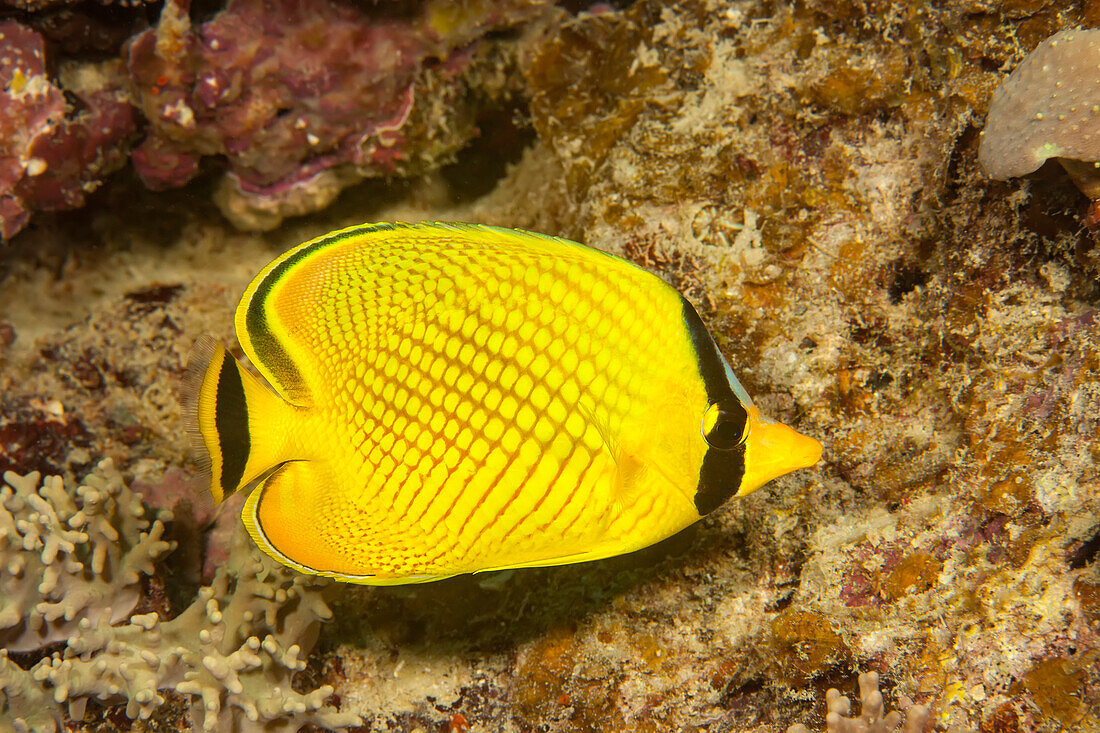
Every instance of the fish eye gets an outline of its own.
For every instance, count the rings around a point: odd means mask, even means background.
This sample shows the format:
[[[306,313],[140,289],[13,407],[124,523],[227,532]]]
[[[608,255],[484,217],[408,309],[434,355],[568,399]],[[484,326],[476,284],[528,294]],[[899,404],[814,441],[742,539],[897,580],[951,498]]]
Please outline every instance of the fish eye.
[[[743,417],[744,410],[724,409],[722,403],[710,404],[703,416],[702,433],[708,444],[715,449],[726,451],[736,448],[742,441],[745,424]]]

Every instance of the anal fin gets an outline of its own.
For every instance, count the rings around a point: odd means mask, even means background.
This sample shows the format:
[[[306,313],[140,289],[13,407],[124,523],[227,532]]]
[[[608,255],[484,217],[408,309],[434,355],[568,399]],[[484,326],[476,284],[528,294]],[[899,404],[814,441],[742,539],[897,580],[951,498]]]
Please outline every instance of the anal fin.
[[[303,573],[337,577],[331,569],[336,563],[339,549],[329,546],[330,542],[318,531],[324,520],[319,514],[324,503],[324,494],[334,489],[334,478],[322,462],[314,461],[289,461],[277,467],[253,489],[242,510],[242,519],[249,534],[260,549],[280,563]]]

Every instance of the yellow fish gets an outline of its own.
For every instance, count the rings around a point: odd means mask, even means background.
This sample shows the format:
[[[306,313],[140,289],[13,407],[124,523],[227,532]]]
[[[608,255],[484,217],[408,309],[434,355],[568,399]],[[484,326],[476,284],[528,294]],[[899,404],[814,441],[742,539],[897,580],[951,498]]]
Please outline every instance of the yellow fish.
[[[744,496],[775,477],[819,461],[819,442],[760,416],[691,305],[662,279],[622,259],[565,239],[475,224],[384,224],[356,226],[306,242],[275,259],[250,283],[235,313],[235,329],[244,353],[267,384],[208,336],[197,341],[182,391],[185,420],[208,470],[211,491],[217,501],[260,478],[241,512],[256,544],[279,562],[303,572],[374,585],[424,582],[463,573],[582,562],[633,551],[679,532],[735,495]]]

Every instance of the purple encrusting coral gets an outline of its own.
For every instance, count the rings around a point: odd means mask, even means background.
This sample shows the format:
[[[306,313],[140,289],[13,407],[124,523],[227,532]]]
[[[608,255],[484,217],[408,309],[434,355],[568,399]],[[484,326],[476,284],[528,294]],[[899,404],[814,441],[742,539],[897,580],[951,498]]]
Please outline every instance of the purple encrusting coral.
[[[438,61],[443,76],[454,79],[470,60],[468,45],[489,29],[517,21],[540,3],[534,0],[515,0],[491,5],[488,11],[447,3],[426,3],[419,14],[408,15],[321,0],[231,0],[224,10],[205,23],[192,27],[185,2],[167,2],[158,26],[137,36],[128,47],[128,64],[139,103],[150,124],[150,133],[132,157],[138,174],[151,189],[182,186],[198,173],[201,156],[223,155],[229,164],[220,204],[233,222],[246,228],[271,228],[286,214],[321,208],[343,187],[366,176],[405,172],[423,150],[411,149],[407,128],[414,105],[417,81],[428,63]],[[248,201],[266,213],[272,200],[287,201],[290,212],[276,206],[277,216],[257,218]],[[246,213],[238,215],[226,197],[242,203]]]
[[[44,80],[43,42],[39,35],[13,21],[0,23],[0,41],[4,44],[5,52],[0,58],[0,81],[4,86],[0,112],[0,234],[7,238],[23,227],[29,215],[15,189],[27,174],[28,164],[24,155],[37,132],[51,127],[63,115],[64,99],[61,91]]]
[[[15,21],[0,22],[0,82],[4,87],[0,94],[0,237],[7,240],[25,226],[32,211],[73,208],[83,205],[87,193],[96,188],[105,176],[125,163],[128,137],[135,131],[133,112],[122,90],[124,85],[110,64],[85,66],[73,75],[65,90],[46,75],[45,43],[39,34]],[[70,93],[74,102],[67,101],[65,91]]]
[[[469,4],[435,0],[414,4],[359,5],[318,0],[232,0],[208,21],[192,26],[189,0],[169,0],[156,26],[131,37],[118,54],[128,24],[105,25],[85,15],[65,21],[32,12],[47,3],[15,3],[30,10],[29,27],[16,21],[1,22],[0,105],[0,238],[7,240],[24,228],[33,212],[81,207],[87,194],[130,158],[132,137],[143,117],[147,136],[131,155],[136,172],[149,189],[179,188],[198,175],[203,157],[220,156],[227,170],[214,197],[227,217],[241,229],[272,229],[288,216],[320,210],[347,186],[370,176],[415,174],[441,166],[476,134],[475,118],[485,102],[494,103],[518,83],[516,75],[499,73],[508,55],[483,51],[509,45],[480,42],[487,32],[512,27],[535,17],[548,0],[501,0]],[[66,55],[108,54],[106,62],[79,60]]]
[[[233,0],[223,12],[193,31],[178,6],[168,4],[158,29],[143,33],[131,44],[128,61],[144,107],[153,127],[137,158],[138,172],[151,187],[161,188],[185,183],[195,171],[191,161],[181,164],[175,159],[192,151],[224,153],[230,160],[230,168],[246,187],[259,188],[275,186],[296,174],[307,163],[326,168],[339,160],[390,165],[391,156],[376,152],[399,141],[392,133],[408,116],[414,71],[427,50],[399,21],[375,21],[352,6],[305,0],[280,0],[271,4],[250,0]]]

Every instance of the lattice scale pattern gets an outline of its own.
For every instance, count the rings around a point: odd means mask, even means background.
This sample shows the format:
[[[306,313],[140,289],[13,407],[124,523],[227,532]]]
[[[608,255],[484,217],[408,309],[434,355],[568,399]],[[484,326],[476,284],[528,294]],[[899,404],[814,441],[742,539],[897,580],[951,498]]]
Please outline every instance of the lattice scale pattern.
[[[237,312],[243,347],[262,374],[298,407],[267,428],[286,432],[288,454],[297,457],[269,479],[255,504],[256,522],[266,539],[295,563],[345,574],[438,576],[495,567],[544,564],[609,555],[649,544],[699,518],[691,502],[704,445],[698,435],[698,419],[707,405],[693,350],[685,335],[679,294],[653,275],[600,252],[549,237],[476,227],[407,228],[400,237],[359,234],[301,251],[276,262],[257,278]],[[655,449],[671,458],[650,460]]]

